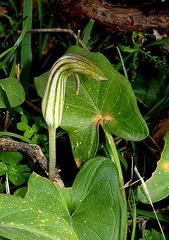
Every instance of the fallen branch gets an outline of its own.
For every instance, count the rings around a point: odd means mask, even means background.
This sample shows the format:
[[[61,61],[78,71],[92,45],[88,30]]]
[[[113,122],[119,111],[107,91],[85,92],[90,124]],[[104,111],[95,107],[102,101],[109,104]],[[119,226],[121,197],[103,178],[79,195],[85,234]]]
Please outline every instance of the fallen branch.
[[[42,152],[42,151],[39,145],[26,143],[16,141],[10,138],[4,138],[2,135],[0,138],[0,151],[11,151],[15,152],[18,151],[23,153],[30,157],[34,162],[37,162],[37,160],[39,164],[48,176],[48,160],[44,155]],[[59,169],[56,169],[55,180],[62,188],[64,185],[60,177],[59,173]]]

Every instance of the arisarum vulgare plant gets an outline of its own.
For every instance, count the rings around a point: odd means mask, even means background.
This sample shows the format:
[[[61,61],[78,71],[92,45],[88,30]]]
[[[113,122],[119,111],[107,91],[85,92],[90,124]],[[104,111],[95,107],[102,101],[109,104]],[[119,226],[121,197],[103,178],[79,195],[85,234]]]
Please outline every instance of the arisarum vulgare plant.
[[[78,73],[84,74],[98,81],[107,80],[107,79],[103,73],[100,69],[98,65],[86,57],[78,54],[66,54],[57,60],[53,66],[50,72],[46,88],[42,102],[42,112],[45,120],[48,126],[49,138],[49,179],[54,182],[55,177],[56,155],[56,129],[60,126],[61,122],[65,96],[66,84],[67,79],[69,75],[74,74],[76,81],[76,96],[78,93],[80,88],[79,81]]]

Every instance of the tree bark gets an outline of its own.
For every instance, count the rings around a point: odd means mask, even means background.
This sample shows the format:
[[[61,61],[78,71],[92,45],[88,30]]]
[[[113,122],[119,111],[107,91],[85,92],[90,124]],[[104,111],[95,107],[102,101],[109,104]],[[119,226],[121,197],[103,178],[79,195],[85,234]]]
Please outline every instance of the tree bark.
[[[61,7],[62,12],[66,12],[70,17],[76,21],[79,21],[83,19],[88,19],[93,18],[96,22],[105,26],[111,31],[126,31],[124,32],[133,31],[137,31],[148,32],[154,29],[158,30],[161,34],[169,33],[169,11],[166,6],[163,2],[165,0],[160,0],[160,5],[154,5],[156,1],[151,1],[149,0],[148,4],[141,4],[136,6],[136,2],[135,5],[130,4],[130,6],[124,3],[120,4],[113,4],[112,1],[92,0],[58,0]]]

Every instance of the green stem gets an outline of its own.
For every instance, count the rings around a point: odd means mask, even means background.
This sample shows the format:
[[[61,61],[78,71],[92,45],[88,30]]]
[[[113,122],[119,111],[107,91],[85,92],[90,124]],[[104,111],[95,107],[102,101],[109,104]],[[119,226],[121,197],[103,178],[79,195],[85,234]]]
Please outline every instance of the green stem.
[[[112,135],[106,127],[105,124],[103,127],[102,125],[105,135],[105,136],[110,148],[110,150],[112,153],[110,157],[111,159],[116,165],[118,172],[119,176],[119,180],[120,188],[124,186],[124,182],[121,166],[120,161],[118,155],[118,154],[115,143],[114,144],[114,140],[112,136]],[[127,206],[126,198],[125,189],[122,189],[121,192],[123,198],[126,205]]]
[[[48,127],[49,141],[49,180],[53,181],[53,183],[55,179],[55,175],[56,161],[56,129],[51,127]]]
[[[116,165],[118,172],[119,176],[119,180],[120,188],[124,186],[124,182],[121,166],[120,161],[118,155],[118,154],[115,143],[114,144],[114,140],[112,136],[111,132],[109,132],[109,131],[103,123],[102,125],[103,129],[105,134],[106,140],[108,143],[110,150],[112,154],[110,154],[110,158]],[[121,194],[127,209],[127,205],[125,189],[122,188],[121,190]],[[124,235],[123,240],[126,240],[127,238],[127,218],[126,221],[126,229]]]

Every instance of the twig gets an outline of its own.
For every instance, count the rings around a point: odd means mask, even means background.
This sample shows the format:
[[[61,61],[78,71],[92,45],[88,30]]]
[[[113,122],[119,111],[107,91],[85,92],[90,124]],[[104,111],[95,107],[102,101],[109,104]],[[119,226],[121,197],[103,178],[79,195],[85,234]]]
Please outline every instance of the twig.
[[[0,151],[15,151],[13,152],[19,151],[26,154],[27,155],[31,158],[32,158],[34,162],[38,161],[39,163],[39,164],[45,172],[47,175],[48,173],[48,161],[47,159],[43,154],[41,149],[39,145],[26,143],[16,141],[12,139],[8,138],[1,137],[0,140]],[[56,169],[55,174],[55,180],[62,188],[64,185],[59,174],[59,169]]]
[[[46,157],[43,154],[40,147],[38,145],[25,143],[16,141],[9,138],[5,138],[4,137],[0,138],[0,151],[12,151],[17,152],[15,151],[20,151],[24,153],[29,156],[29,157],[33,159],[34,162],[38,161],[40,165],[44,170],[47,174],[48,168],[48,161]]]
[[[27,100],[25,100],[23,104],[25,104],[29,107],[31,108],[36,112],[41,115],[42,115],[42,110]]]
[[[76,39],[77,39],[77,35],[75,34],[73,30],[69,29],[57,28],[47,28],[45,29],[31,29],[26,32],[29,33],[50,33],[54,32],[52,33],[59,32],[66,33],[71,35]],[[89,50],[86,46],[79,37],[79,42],[80,44],[85,50],[89,51]],[[23,32],[20,30],[18,31],[16,32],[20,34]]]

